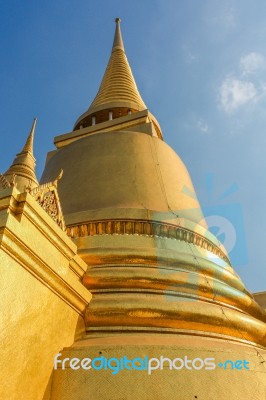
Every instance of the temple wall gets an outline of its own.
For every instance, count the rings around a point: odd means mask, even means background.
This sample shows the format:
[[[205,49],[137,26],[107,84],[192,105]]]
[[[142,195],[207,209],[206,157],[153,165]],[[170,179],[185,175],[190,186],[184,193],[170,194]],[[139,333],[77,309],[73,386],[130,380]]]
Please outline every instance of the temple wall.
[[[66,235],[28,193],[21,194],[15,189],[6,189],[0,192],[0,254],[1,328],[0,332],[1,350],[1,375],[0,398],[14,400],[25,399],[29,400],[50,399],[49,395],[53,365],[53,358],[63,347],[71,345],[84,332],[83,314],[91,296],[81,283],[81,278],[87,266],[76,254],[76,247]]]
[[[257,293],[253,293],[253,295],[255,299],[260,306],[266,310],[266,292],[259,292]]]

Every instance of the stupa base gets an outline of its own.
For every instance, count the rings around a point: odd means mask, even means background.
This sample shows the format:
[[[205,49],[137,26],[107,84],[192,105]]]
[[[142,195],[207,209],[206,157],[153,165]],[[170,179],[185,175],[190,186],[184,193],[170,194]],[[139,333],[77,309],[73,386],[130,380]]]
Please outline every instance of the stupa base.
[[[266,396],[266,350],[244,343],[207,337],[187,335],[155,334],[121,334],[106,337],[94,336],[74,343],[72,347],[65,348],[57,358],[57,367],[53,375],[51,400],[129,400],[134,399],[157,400],[168,400],[172,399],[185,400],[222,400],[226,399],[243,400],[264,400]],[[79,369],[70,368],[69,361],[62,363],[65,358],[83,360],[83,364],[87,369],[81,368],[81,361],[72,361],[72,366]],[[89,358],[96,361],[84,360]],[[97,369],[93,369],[93,364]]]

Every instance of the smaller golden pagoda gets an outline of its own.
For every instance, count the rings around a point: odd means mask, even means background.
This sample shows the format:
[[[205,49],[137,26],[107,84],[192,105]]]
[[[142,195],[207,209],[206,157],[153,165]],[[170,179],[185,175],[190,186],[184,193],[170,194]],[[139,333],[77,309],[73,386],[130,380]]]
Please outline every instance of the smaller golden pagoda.
[[[5,178],[9,181],[16,183],[17,188],[23,191],[26,186],[33,188],[38,186],[38,181],[35,172],[35,159],[33,155],[33,144],[35,128],[37,119],[35,117],[34,119],[31,130],[24,146],[21,152],[17,154],[12,164],[8,170],[4,174]]]

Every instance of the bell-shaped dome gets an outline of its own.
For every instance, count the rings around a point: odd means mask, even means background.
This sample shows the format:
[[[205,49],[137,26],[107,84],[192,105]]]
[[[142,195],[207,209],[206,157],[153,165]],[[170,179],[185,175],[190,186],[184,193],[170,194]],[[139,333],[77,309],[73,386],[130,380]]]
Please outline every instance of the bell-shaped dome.
[[[180,221],[184,218],[191,221],[204,223],[203,217],[190,177],[184,164],[174,151],[164,141],[144,133],[135,131],[114,131],[97,133],[78,140],[58,150],[47,163],[42,178],[43,182],[53,179],[62,167],[65,172],[59,186],[60,197],[66,221],[84,222],[85,214],[89,220],[97,213],[98,218],[103,218],[108,214],[109,218],[116,218],[119,212],[125,216],[133,218],[137,215],[141,218],[154,218],[151,212],[160,214],[161,218]],[[189,189],[190,195],[186,194]]]

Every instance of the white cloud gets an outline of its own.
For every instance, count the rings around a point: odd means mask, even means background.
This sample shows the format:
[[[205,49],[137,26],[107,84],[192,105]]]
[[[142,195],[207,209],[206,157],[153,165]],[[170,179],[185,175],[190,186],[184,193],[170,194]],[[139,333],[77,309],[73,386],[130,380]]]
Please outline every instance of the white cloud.
[[[211,130],[209,126],[206,122],[205,120],[201,119],[199,119],[197,123],[197,126],[200,131],[204,133],[210,133]]]
[[[220,107],[227,113],[231,113],[237,110],[238,108],[248,104],[258,102],[265,96],[266,90],[266,85],[260,72],[266,69],[266,58],[261,54],[257,52],[251,52],[240,58],[238,68],[238,74],[234,74],[229,75],[225,78],[220,86],[218,99]]]
[[[219,94],[219,102],[222,107],[227,113],[231,113],[235,111],[240,107],[246,104],[256,100],[258,97],[258,93],[256,88],[254,84],[250,81],[241,80],[233,77],[227,77],[222,83],[220,87]]]
[[[264,69],[266,65],[264,56],[259,53],[255,52],[251,52],[245,56],[241,57],[240,62],[240,67],[241,71],[244,76],[247,75],[252,74],[259,71],[260,70]]]

